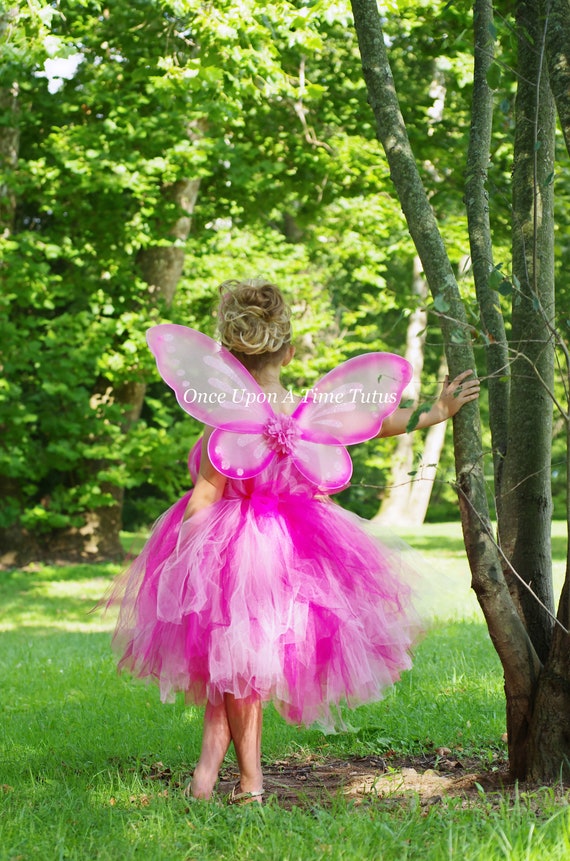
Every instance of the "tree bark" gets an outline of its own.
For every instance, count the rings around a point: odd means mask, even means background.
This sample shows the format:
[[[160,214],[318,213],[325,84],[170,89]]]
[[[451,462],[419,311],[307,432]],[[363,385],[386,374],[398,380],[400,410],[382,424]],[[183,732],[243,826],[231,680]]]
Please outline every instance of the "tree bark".
[[[182,274],[185,256],[184,244],[190,233],[191,221],[199,190],[200,179],[184,179],[164,189],[164,194],[178,206],[182,213],[167,233],[174,241],[168,245],[155,245],[140,251],[138,257],[138,262],[143,278],[149,286],[149,295],[154,302],[161,300],[167,308],[172,304],[176,288]]]
[[[548,70],[550,85],[554,98],[567,150],[570,155],[570,6],[567,0],[549,0],[542,3],[542,14],[546,22],[546,43]]]
[[[478,408],[475,404],[463,408],[454,419],[454,445],[460,509],[467,554],[472,574],[472,584],[488,624],[489,632],[504,669],[508,719],[514,731],[509,741],[511,756],[527,737],[535,684],[541,664],[508,589],[491,529],[482,464],[483,456]],[[377,135],[385,150],[393,181],[434,298],[441,296],[449,309],[441,320],[451,376],[475,365],[466,318],[457,283],[416,165],[398,103],[393,79],[385,47],[376,0],[351,0],[370,103],[376,117]]]
[[[18,166],[20,133],[19,128],[18,84],[15,80],[9,87],[0,87],[0,237],[6,239],[13,233],[16,208],[16,197],[12,185],[12,178]],[[21,500],[21,486],[18,479],[0,474],[0,500]],[[0,548],[0,564],[11,564],[17,555],[17,551],[11,544],[12,530],[0,529],[0,544],[11,549],[7,556],[3,547]],[[3,37],[6,29],[18,16],[18,8],[14,7],[0,12],[0,37]],[[5,265],[0,258],[0,278]]]
[[[527,778],[539,782],[570,779],[570,636],[560,627],[556,626],[553,633],[550,654],[538,681],[534,710],[529,734],[528,753]],[[561,597],[558,618],[568,630],[569,625],[570,589],[570,568],[567,568],[567,574]]]
[[[0,115],[2,119],[0,126],[0,235],[6,237],[12,233],[13,229],[16,206],[16,197],[10,182],[11,177],[17,169],[19,145],[18,110],[18,86],[15,81],[10,88],[0,88]]]
[[[3,120],[0,124],[0,235],[7,236],[13,231],[14,220],[16,205],[16,198],[10,180],[17,168],[19,151],[18,82],[14,81],[8,86],[0,87],[0,116]],[[13,7],[0,11],[0,37],[3,37],[8,27],[15,22],[19,14],[18,7]]]
[[[551,555],[551,451],[554,379],[554,214],[553,183],[547,180],[554,172],[555,111],[544,60],[544,22],[540,18],[537,0],[519,0],[517,8],[517,31],[519,35],[519,71],[516,101],[513,179],[513,276],[514,282],[511,343],[514,354],[511,370],[510,420],[503,480],[500,495],[501,518],[499,528],[502,547],[516,571],[533,590],[547,609],[542,608],[531,593],[516,579],[511,584],[518,592],[525,623],[539,658],[545,662],[549,652],[554,608]]]
[[[510,388],[510,370],[506,335],[498,292],[489,285],[494,268],[487,185],[493,118],[493,98],[487,79],[494,60],[493,11],[491,0],[474,0],[474,72],[471,123],[467,159],[467,170],[465,186],[465,199],[472,266],[476,292],[486,344],[485,350],[487,370],[490,425],[493,444],[493,465],[497,515],[500,520],[501,487],[504,459],[507,451],[508,403]]]
[[[554,628],[550,653],[539,682],[530,733],[528,774],[531,779],[542,782],[554,779],[570,781],[570,635],[563,630],[570,631],[570,540],[567,544],[566,577],[559,602],[557,618],[561,625]],[[566,406],[566,450],[570,452],[570,400],[567,395]],[[567,458],[566,497],[570,501],[570,459]],[[570,392],[570,362],[566,351],[566,391]],[[566,535],[570,537],[570,504],[566,504]]]

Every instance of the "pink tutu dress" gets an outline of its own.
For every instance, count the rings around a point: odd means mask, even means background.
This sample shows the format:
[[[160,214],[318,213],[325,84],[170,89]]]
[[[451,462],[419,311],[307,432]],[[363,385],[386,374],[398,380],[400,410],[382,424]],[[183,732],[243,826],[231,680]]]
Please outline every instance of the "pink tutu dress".
[[[338,704],[354,705],[379,699],[411,664],[409,650],[418,627],[400,555],[368,534],[365,521],[340,507],[301,472],[291,455],[282,450],[257,474],[242,479],[228,477],[221,499],[183,522],[189,492],[159,518],[143,550],[116,585],[111,601],[121,603],[113,643],[120,657],[118,667],[140,678],[153,678],[159,683],[162,700],[171,701],[178,690],[184,692],[187,702],[220,704],[226,692],[240,698],[255,696],[273,702],[286,721],[334,728]],[[199,446],[190,455],[190,468],[194,478],[198,468]]]

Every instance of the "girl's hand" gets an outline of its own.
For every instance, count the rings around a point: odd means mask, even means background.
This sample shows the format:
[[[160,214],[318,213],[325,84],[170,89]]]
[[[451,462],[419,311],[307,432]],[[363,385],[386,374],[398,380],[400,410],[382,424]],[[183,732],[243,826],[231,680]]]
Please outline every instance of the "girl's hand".
[[[475,376],[468,380],[475,373],[471,369],[459,374],[450,384],[448,375],[446,376],[443,388],[438,400],[428,409],[422,407],[419,416],[414,408],[398,408],[384,420],[379,436],[386,437],[402,434],[407,432],[410,420],[415,416],[417,420],[414,425],[413,430],[422,429],[447,420],[458,412],[463,405],[478,398],[480,391],[480,380]]]
[[[446,376],[441,394],[438,400],[434,406],[441,414],[442,420],[449,418],[456,414],[464,404],[477,399],[480,393],[480,381],[475,375],[470,379],[467,378],[474,374],[473,370],[468,370],[459,374],[450,384],[448,375]]]

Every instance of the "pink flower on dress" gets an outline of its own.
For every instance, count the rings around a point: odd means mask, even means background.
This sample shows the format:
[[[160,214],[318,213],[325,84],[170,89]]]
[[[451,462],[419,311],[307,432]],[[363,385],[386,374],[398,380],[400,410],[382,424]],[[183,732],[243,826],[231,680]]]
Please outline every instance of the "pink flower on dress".
[[[299,436],[299,432],[291,416],[283,414],[278,414],[267,422],[263,432],[264,436],[267,441],[270,448],[280,454],[291,454],[293,450],[294,442]]]

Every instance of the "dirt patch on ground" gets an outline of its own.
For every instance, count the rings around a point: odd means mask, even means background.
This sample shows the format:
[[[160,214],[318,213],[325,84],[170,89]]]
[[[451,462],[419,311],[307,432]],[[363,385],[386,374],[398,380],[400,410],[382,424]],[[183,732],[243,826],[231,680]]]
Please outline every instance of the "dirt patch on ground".
[[[329,759],[310,757],[275,761],[263,764],[265,800],[287,809],[294,807],[312,808],[329,806],[340,797],[359,805],[372,801],[388,806],[418,804],[425,809],[454,797],[465,808],[480,803],[493,807],[525,797],[530,805],[538,811],[542,802],[539,785],[510,781],[506,759],[500,756],[494,761],[456,755],[446,747],[430,753],[407,757],[391,754],[345,759]],[[160,762],[153,762],[143,768],[143,780],[160,781],[168,786],[165,793],[182,791],[191,774],[175,775]],[[222,769],[215,796],[220,803],[226,801],[239,777],[234,765]],[[549,788],[559,803],[568,804],[570,800],[570,789],[558,784]]]
[[[496,764],[483,771],[481,759],[458,759],[445,749],[439,753],[414,757],[386,757],[374,756],[337,760],[280,760],[263,766],[266,798],[272,797],[279,805],[288,808],[294,806],[310,807],[314,805],[327,806],[339,795],[356,803],[374,799],[382,800],[389,804],[409,803],[414,796],[424,806],[440,803],[445,797],[460,796],[467,802],[491,793],[502,794],[512,792],[506,764]],[[217,790],[220,797],[228,795],[239,776],[235,770],[228,768],[221,775]]]

